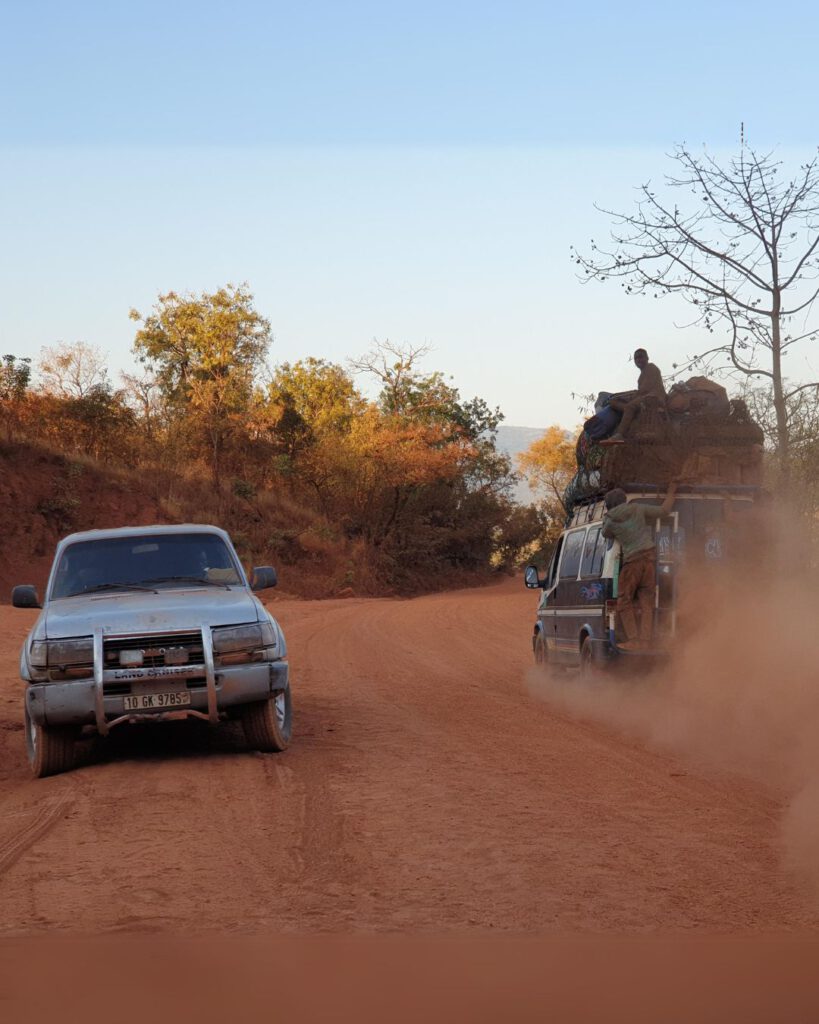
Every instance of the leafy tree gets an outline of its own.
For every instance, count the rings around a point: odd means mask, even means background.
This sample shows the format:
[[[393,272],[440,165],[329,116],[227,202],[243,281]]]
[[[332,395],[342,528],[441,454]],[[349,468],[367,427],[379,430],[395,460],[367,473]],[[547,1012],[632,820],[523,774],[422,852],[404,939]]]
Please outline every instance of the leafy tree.
[[[366,403],[347,372],[341,367],[313,357],[291,364],[287,362],[276,367],[267,388],[266,403],[272,415],[276,431],[291,459],[324,435],[344,433],[349,430],[353,418],[364,410]]]
[[[141,453],[138,448],[134,412],[126,404],[123,392],[114,390],[106,384],[95,387],[81,397],[64,398],[48,392],[35,392],[30,395],[25,407],[25,432],[28,437],[35,438],[51,447],[67,454],[84,454],[102,461],[127,461],[132,466],[138,461]]]
[[[576,471],[575,445],[568,432],[558,425],[552,425],[524,451],[517,455],[518,468],[539,500],[540,520],[545,548],[549,548],[561,532],[567,513],[563,498],[565,490]]]
[[[31,372],[31,361],[27,358],[19,358],[12,354],[5,354],[0,362],[0,411],[5,422],[7,440],[11,438],[13,429],[18,417],[19,408],[25,397],[30,382]]]
[[[575,445],[568,432],[558,425],[552,425],[524,451],[519,453],[517,457],[518,468],[527,481],[531,489],[540,496],[545,503],[551,505],[565,516],[566,510],[563,501],[563,493],[576,471]]]
[[[462,400],[458,389],[448,383],[441,372],[423,373],[417,364],[430,350],[425,347],[400,346],[385,342],[377,344],[365,355],[350,362],[354,372],[370,374],[382,385],[377,404],[385,415],[398,417],[409,422],[436,423],[445,427],[447,438],[465,437],[474,443],[477,450],[486,455],[496,454],[495,443],[497,428],[504,418],[499,408],[491,409],[483,399],[476,397],[467,401]]]
[[[220,483],[223,450],[231,437],[241,433],[252,396],[255,377],[264,361],[271,339],[269,322],[254,309],[252,296],[246,287],[228,285],[215,292],[198,295],[171,292],[161,295],[152,312],[144,317],[133,309],[129,316],[142,324],[135,337],[134,348],[139,359],[155,373],[158,386],[169,408],[181,416],[208,442],[212,477],[218,490]]]
[[[420,575],[460,568],[485,568],[492,558],[500,525],[509,519],[512,477],[509,459],[495,449],[495,433],[503,415],[478,397],[466,403],[440,372],[424,373],[417,364],[427,350],[383,343],[352,363],[353,370],[374,376],[381,386],[377,404],[378,417],[359,420],[352,433],[359,436],[359,461],[372,485],[359,518],[364,535],[375,546],[391,580],[418,580]]]
[[[685,365],[728,369],[769,389],[775,416],[776,451],[784,471],[790,449],[789,402],[817,382],[796,384],[787,380],[782,360],[802,341],[815,339],[817,328],[808,323],[819,286],[819,165],[813,157],[790,178],[780,177],[781,162],[747,147],[743,139],[739,154],[724,163],[705,153],[699,157],[683,146],[677,146],[672,155],[677,171],[665,177],[665,195],[649,183],[641,186],[635,210],[626,214],[603,209],[613,221],[610,246],[592,245],[588,257],[572,250],[584,280],[621,279],[628,294],[679,295],[694,308],[693,322],[715,335],[714,343],[688,359]]]
[[[461,431],[474,441],[481,439],[494,443],[497,428],[504,416],[498,408],[492,410],[484,400],[476,397],[468,401],[463,401],[457,388],[449,384],[441,372],[423,373],[418,366],[419,361],[430,352],[427,346],[401,346],[388,342],[377,343],[368,353],[350,362],[354,372],[366,374],[375,378],[382,386],[377,403],[385,413],[416,421],[445,423]]]
[[[130,449],[129,441],[133,431],[133,413],[125,404],[123,391],[114,391],[109,384],[98,384],[80,396],[66,400],[63,405],[62,413],[68,429],[72,428],[75,450],[83,451],[100,460],[123,458]]]
[[[19,401],[23,398],[29,385],[31,373],[30,358],[19,358],[12,354],[5,354],[0,363],[0,401],[5,402]]]
[[[511,568],[518,562],[522,553],[529,555],[533,548],[548,546],[555,541],[560,531],[554,532],[554,523],[541,508],[533,505],[518,505],[510,502],[506,515],[496,528],[494,539],[494,554],[500,566]]]

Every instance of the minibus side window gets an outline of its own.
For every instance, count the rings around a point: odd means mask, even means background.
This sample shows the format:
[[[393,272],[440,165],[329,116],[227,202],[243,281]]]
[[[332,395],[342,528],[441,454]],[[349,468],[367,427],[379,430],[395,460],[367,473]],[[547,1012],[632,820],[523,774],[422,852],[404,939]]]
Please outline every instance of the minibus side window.
[[[549,566],[547,578],[547,590],[554,586],[557,576],[557,569],[561,555],[564,538],[562,535],[559,539]]]
[[[599,524],[588,531],[582,562],[581,577],[599,577],[602,571],[603,561],[606,548],[606,541],[601,535]]]
[[[579,571],[586,531],[581,529],[567,535],[564,547],[563,557],[560,567],[560,580],[566,580],[576,579]]]

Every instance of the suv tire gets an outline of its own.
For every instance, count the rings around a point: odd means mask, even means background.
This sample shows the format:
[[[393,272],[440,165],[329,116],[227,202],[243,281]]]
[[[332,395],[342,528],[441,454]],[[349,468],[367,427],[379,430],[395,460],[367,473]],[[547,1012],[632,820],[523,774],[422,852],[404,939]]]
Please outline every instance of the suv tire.
[[[25,723],[28,758],[31,769],[36,778],[40,778],[61,773],[72,769],[74,765],[74,751],[77,732],[73,727],[50,727],[39,725],[32,720],[26,707],[25,716]]]
[[[286,688],[273,694],[267,701],[251,704],[242,709],[241,718],[246,740],[251,748],[263,752],[279,752],[285,750],[289,745],[292,733],[292,705],[289,683]]]

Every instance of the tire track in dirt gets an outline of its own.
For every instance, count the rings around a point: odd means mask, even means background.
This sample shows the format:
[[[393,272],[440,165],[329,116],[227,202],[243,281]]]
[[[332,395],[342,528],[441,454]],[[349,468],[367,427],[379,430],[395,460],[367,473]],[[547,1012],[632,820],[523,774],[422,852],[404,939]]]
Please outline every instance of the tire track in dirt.
[[[10,812],[3,810],[2,815],[4,828],[0,835],[0,877],[28,849],[55,826],[67,813],[73,802],[70,796],[59,796],[41,803],[35,808]],[[24,823],[14,828],[10,835],[4,833],[22,817]]]

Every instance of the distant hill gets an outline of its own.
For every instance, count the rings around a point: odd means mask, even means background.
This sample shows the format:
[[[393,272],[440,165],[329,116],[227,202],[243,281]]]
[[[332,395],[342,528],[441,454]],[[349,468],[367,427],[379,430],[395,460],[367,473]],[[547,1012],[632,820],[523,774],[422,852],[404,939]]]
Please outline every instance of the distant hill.
[[[538,428],[522,427],[502,424],[498,427],[497,438],[497,448],[511,457],[515,469],[515,455],[529,447],[531,443],[540,437],[545,433],[545,428]],[[534,496],[525,482],[520,482],[514,492],[517,501],[523,504],[528,504],[535,500]]]

